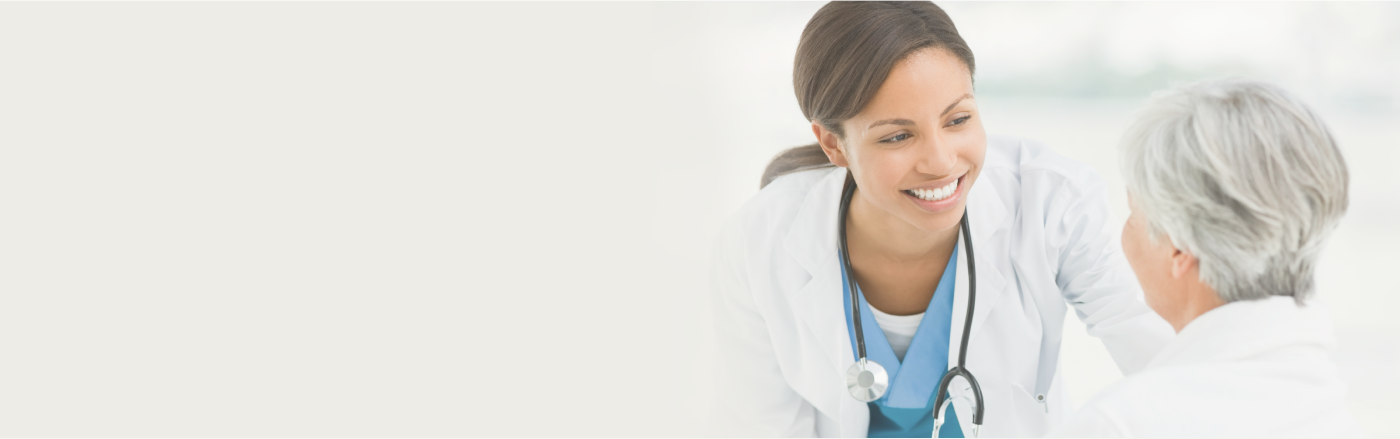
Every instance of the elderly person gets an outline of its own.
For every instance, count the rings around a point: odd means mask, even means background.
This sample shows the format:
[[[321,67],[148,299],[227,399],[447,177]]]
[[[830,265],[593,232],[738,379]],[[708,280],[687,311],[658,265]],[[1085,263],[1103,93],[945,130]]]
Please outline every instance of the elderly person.
[[[1343,158],[1323,122],[1297,99],[1272,85],[1231,79],[1187,85],[1155,96],[1129,129],[1121,146],[1121,163],[1132,211],[1122,233],[1123,250],[1144,290],[1147,304],[1179,333],[1142,371],[1113,385],[1086,403],[1055,436],[1086,436],[1355,436],[1364,434],[1345,406],[1345,388],[1328,356],[1334,338],[1326,314],[1313,301],[1313,277],[1319,251],[1347,207],[1348,173]]]

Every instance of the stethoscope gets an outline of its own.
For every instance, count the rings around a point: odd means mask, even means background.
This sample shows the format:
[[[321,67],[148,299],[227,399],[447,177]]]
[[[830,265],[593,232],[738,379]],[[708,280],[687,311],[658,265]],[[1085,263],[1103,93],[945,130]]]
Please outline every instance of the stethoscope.
[[[842,267],[845,272],[850,296],[851,313],[859,359],[848,370],[846,380],[848,390],[855,399],[864,402],[872,402],[883,396],[889,384],[888,374],[882,366],[867,358],[859,307],[858,287],[847,249],[846,218],[856,187],[853,177],[848,171],[839,208],[838,228],[840,237],[839,244]],[[943,421],[942,415],[945,402],[950,402],[951,398],[943,398],[952,380],[960,375],[970,383],[974,398],[973,437],[977,437],[983,418],[983,399],[978,382],[966,368],[965,363],[976,294],[976,275],[968,216],[966,208],[960,222],[966,254],[969,290],[966,313],[959,351],[958,364],[944,374],[938,386],[933,413],[934,422],[933,437],[937,437]]]

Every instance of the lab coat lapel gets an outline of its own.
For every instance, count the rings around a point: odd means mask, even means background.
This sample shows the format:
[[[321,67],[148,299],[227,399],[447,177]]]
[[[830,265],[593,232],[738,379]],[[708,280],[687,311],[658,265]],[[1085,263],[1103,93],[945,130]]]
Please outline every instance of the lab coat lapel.
[[[798,314],[804,325],[820,340],[825,352],[824,356],[834,365],[846,364],[852,356],[844,315],[841,280],[841,268],[837,253],[837,217],[839,213],[839,199],[846,169],[838,168],[823,179],[808,193],[784,242],[786,250],[811,276],[807,283],[789,299],[796,309],[802,310]]]
[[[954,300],[948,348],[948,368],[954,367],[959,363],[961,343],[969,294],[969,280],[971,276],[966,262],[970,254],[976,263],[977,293],[968,350],[977,344],[981,328],[986,321],[993,308],[1000,300],[1007,283],[994,261],[1006,255],[1008,248],[991,248],[988,244],[999,232],[1007,211],[991,179],[986,179],[980,184],[975,184],[968,196],[967,211],[973,249],[962,248],[957,263]],[[972,432],[972,422],[969,389],[964,380],[954,380],[949,392],[954,396],[952,402],[955,411],[961,415],[956,418],[964,433]],[[990,376],[983,366],[970,354],[968,367],[974,376]],[[960,232],[959,243],[964,242]]]
[[[975,343],[981,327],[1002,295],[1006,280],[994,262],[1005,254],[1008,249],[985,246],[1001,227],[1007,211],[991,181],[986,181],[981,184],[975,184],[968,195],[967,210],[973,245],[972,249],[963,248],[957,262],[957,274],[955,278],[955,292],[949,346],[948,364],[950,368],[958,364],[960,346],[965,322],[969,291],[969,280],[972,275],[968,270],[967,259],[970,255],[975,260],[977,292],[969,345]],[[960,232],[959,243],[964,242]]]
[[[854,352],[850,346],[850,341],[843,303],[839,261],[833,257],[827,273],[818,272],[797,294],[793,299],[804,326],[815,336],[823,350],[822,356],[829,361],[825,364],[814,365],[812,373],[819,377],[825,375],[830,377],[817,381],[834,384],[831,389],[817,388],[809,394],[804,394],[818,411],[840,420],[841,435],[845,437],[864,437],[868,428],[869,410],[865,404],[850,397],[845,387],[845,372],[853,363]]]
[[[869,412],[865,404],[850,397],[844,386],[845,370],[851,365],[854,354],[851,350],[842,297],[841,268],[837,254],[837,226],[840,195],[846,173],[845,168],[837,168],[815,185],[803,201],[792,227],[784,240],[784,248],[812,277],[789,299],[806,329],[811,332],[823,350],[821,356],[827,359],[827,364],[817,365],[808,375],[820,378],[817,382],[832,383],[832,389],[817,388],[804,394],[817,410],[839,420],[841,435],[848,437],[864,437],[868,428]]]
[[[839,203],[846,172],[845,168],[836,168],[818,181],[806,195],[784,240],[784,247],[792,258],[811,274],[834,274],[839,283],[839,264],[836,258],[837,246],[837,217],[839,213]],[[834,270],[831,264],[837,264]]]

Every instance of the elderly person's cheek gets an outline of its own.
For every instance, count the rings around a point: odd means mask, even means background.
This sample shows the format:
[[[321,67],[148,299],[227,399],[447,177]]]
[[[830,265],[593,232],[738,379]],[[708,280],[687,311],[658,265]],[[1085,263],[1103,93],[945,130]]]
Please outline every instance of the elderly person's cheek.
[[[1141,253],[1142,249],[1138,239],[1136,219],[1136,213],[1128,218],[1123,227],[1122,235],[1120,240],[1124,254],[1140,281],[1146,281],[1142,277],[1142,273],[1139,269],[1141,262]]]
[[[1125,257],[1129,263],[1144,292],[1144,298],[1148,305],[1160,315],[1163,311],[1160,307],[1160,301],[1157,295],[1159,286],[1153,280],[1151,262],[1147,256],[1147,249],[1145,231],[1141,222],[1141,217],[1134,211],[1124,224],[1121,241]]]

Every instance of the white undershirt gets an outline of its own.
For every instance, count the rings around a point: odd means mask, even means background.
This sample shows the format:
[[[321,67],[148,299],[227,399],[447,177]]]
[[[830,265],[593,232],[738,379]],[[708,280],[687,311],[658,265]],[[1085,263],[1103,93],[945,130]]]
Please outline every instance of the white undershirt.
[[[907,316],[900,316],[888,314],[870,306],[871,311],[898,359],[902,361],[918,328],[925,313],[920,313]]]

